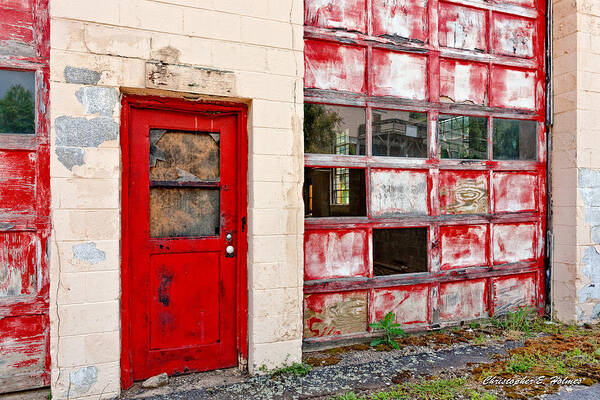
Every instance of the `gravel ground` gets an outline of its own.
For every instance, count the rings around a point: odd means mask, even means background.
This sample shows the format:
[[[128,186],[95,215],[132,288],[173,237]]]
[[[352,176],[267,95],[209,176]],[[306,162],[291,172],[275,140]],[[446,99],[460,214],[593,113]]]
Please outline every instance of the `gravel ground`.
[[[474,363],[483,363],[490,362],[495,354],[506,354],[507,350],[523,344],[517,341],[507,341],[486,346],[464,345],[436,351],[430,350],[413,354],[404,354],[400,352],[385,352],[365,351],[348,354],[339,364],[315,368],[303,377],[283,376],[272,378],[268,376],[260,376],[248,377],[234,370],[190,375],[186,377],[171,379],[169,386],[157,389],[145,390],[137,387],[124,393],[122,399],[149,399],[156,400],[199,399],[284,400],[314,398],[322,398],[352,390],[383,388],[393,384],[392,379],[399,371],[408,370],[415,375],[429,375],[448,370],[465,368]]]

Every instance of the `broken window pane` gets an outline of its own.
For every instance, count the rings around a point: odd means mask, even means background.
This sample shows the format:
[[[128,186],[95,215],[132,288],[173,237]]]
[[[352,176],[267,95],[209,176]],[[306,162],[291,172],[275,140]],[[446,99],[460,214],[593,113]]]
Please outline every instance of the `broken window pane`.
[[[366,216],[365,169],[347,168],[305,168],[305,180],[303,194],[305,205],[305,217],[355,216]]]
[[[184,188],[150,187],[150,237],[156,238],[207,236],[218,235],[220,228],[220,195],[219,188]]]
[[[377,110],[373,110],[372,115],[372,154],[375,156],[418,157],[423,158],[427,156],[427,114],[423,113],[403,111]]]
[[[366,155],[365,140],[366,136],[365,129],[365,109],[354,107],[338,106],[306,103],[304,107],[304,143],[305,153],[348,155]]]
[[[150,180],[155,181],[187,182],[218,181],[220,177],[220,158],[219,133],[171,131],[159,129],[150,129]]]
[[[35,104],[35,72],[26,71],[0,70],[0,133],[25,134],[35,134],[35,118],[34,114]]]
[[[493,158],[496,160],[536,160],[536,131],[537,123],[534,121],[516,120],[500,119],[494,119],[493,122],[494,135],[493,140]]]
[[[487,159],[487,118],[483,117],[462,116],[448,115],[440,115],[438,121],[438,126],[441,158],[448,159]]]
[[[428,272],[428,262],[427,251],[428,235],[427,228],[402,228],[398,229],[373,229],[373,275],[378,276],[411,273]]]

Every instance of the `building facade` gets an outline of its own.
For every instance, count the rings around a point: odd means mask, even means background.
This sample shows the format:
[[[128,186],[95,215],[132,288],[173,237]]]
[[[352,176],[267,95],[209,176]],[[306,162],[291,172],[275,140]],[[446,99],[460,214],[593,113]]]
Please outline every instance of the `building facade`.
[[[368,324],[392,311],[407,330],[433,329],[529,306],[567,322],[594,322],[600,313],[597,196],[600,192],[600,158],[595,138],[597,95],[600,90],[600,7],[593,0],[525,0],[495,1],[463,0],[137,0],[129,1],[5,0],[0,7],[0,83],[0,361],[0,392],[51,386],[53,398],[113,398],[134,382],[163,372],[173,374],[232,367],[255,371],[301,360],[302,348],[372,336]]]

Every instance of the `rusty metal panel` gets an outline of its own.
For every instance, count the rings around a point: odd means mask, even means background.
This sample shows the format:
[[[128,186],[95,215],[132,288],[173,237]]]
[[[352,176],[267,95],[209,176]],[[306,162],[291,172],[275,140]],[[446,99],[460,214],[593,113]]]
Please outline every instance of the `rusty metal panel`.
[[[535,257],[534,249],[535,241],[536,225],[529,223],[495,224],[492,229],[492,241],[494,260],[494,264],[500,264],[531,260]]]
[[[365,69],[366,51],[364,48],[349,46],[340,46],[335,44],[322,41],[305,41],[304,53],[305,67],[305,87],[324,89],[328,89],[361,93],[365,91]]]
[[[373,94],[380,96],[393,96],[415,100],[427,100],[427,57],[412,54],[373,49],[372,63],[373,83]]]
[[[483,52],[487,51],[487,28],[486,13],[484,10],[460,6],[454,4],[439,2],[439,42],[441,46],[455,48],[478,51]]]
[[[493,66],[491,77],[491,105],[493,106],[532,110],[536,108],[536,75],[535,71],[520,70],[498,66]]]
[[[414,285],[410,286],[398,287],[373,290],[373,299],[371,305],[370,318],[370,322],[374,322],[383,318],[389,312],[393,312],[396,316],[396,322],[406,325],[421,324],[428,322],[429,308],[429,285]]]
[[[535,21],[529,19],[521,18],[506,14],[493,13],[493,29],[494,35],[492,40],[492,44],[494,52],[499,54],[519,57],[530,58],[534,57],[535,30]]]
[[[489,193],[487,172],[479,171],[465,171],[453,170],[451,171],[440,171],[439,180],[440,207],[442,214],[481,214],[488,213],[489,208],[488,203]]]
[[[428,0],[372,0],[373,14],[373,35],[380,36],[398,37],[406,39],[416,40],[424,43],[428,41],[427,6]]]
[[[477,279],[464,281],[444,283],[440,284],[439,314],[441,320],[450,321],[460,321],[486,317],[488,316],[487,303],[487,279]]]
[[[372,169],[371,174],[371,215],[375,217],[379,217],[404,214],[421,215],[426,215],[428,212],[427,199],[427,173],[423,171],[415,171],[384,169]]]
[[[509,311],[513,311],[520,307],[535,305],[536,294],[535,273],[492,278],[492,306],[494,315],[504,314]]]
[[[494,172],[492,176],[494,195],[494,212],[514,212],[531,211],[536,209],[537,175],[533,173]]]
[[[345,277],[368,276],[369,272],[368,260],[366,256],[368,252],[368,236],[366,230],[335,230],[331,231],[321,230],[305,231],[304,254],[305,259],[304,280],[324,279]]]
[[[463,103],[481,105],[486,105],[488,100],[488,67],[484,64],[459,61],[448,59],[442,59],[440,62],[440,102]]]
[[[488,225],[454,225],[450,226],[440,226],[441,256],[441,270],[447,270],[472,266],[487,265]]]
[[[355,291],[353,292],[347,292],[331,294],[314,294],[306,295],[304,301],[304,337],[306,338],[347,334],[359,332],[366,332],[367,328],[367,291]]]
[[[366,0],[305,0],[304,7],[305,25],[314,26],[326,28],[341,29],[352,31],[366,32]]]

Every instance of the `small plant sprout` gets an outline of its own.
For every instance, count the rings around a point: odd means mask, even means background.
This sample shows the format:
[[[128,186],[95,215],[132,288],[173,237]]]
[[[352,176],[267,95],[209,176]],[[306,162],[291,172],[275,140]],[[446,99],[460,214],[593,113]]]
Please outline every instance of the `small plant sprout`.
[[[394,312],[388,312],[384,317],[384,318],[374,323],[368,325],[373,329],[379,331],[383,331],[384,336],[374,340],[369,344],[372,346],[376,346],[382,344],[386,344],[395,349],[399,349],[398,344],[392,339],[397,336],[407,337],[406,333],[400,328],[400,324],[395,322],[396,318]]]

